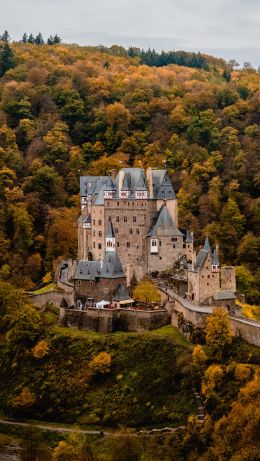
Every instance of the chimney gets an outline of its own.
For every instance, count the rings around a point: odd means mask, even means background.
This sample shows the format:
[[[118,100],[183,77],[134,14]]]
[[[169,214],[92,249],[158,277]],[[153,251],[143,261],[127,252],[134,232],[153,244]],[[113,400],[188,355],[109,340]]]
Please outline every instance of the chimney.
[[[150,167],[148,167],[146,173],[147,180],[149,193],[149,198],[153,198],[153,185],[152,170],[154,170]]]

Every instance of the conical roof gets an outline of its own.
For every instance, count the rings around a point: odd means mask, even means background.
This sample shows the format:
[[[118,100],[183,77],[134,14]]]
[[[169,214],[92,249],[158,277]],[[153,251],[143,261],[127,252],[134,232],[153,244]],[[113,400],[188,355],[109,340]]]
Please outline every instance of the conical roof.
[[[103,261],[101,272],[101,277],[104,278],[118,278],[125,277],[125,274],[120,260],[116,252],[114,251],[106,251],[104,260]]]
[[[210,244],[208,236],[206,236],[204,245],[203,250],[208,251],[211,253],[212,253],[211,250]]]
[[[216,248],[214,248],[213,254],[212,265],[215,266],[219,266],[219,260]]]
[[[183,236],[183,235],[179,230],[173,220],[166,206],[162,205],[159,211],[156,222],[150,231],[149,235],[151,236],[162,235],[166,235]]]
[[[114,191],[115,189],[115,187],[112,180],[111,176],[108,176],[108,178],[106,184],[104,186],[103,190],[106,191],[112,191],[110,190]]]
[[[107,230],[107,234],[106,237],[109,238],[115,238],[115,236],[113,226],[111,221],[109,221]]]
[[[146,191],[147,189],[145,178],[143,172],[141,171],[137,184],[135,188],[135,191]]]
[[[131,178],[130,173],[126,172],[125,172],[123,181],[122,186],[122,190],[125,191],[131,190]]]

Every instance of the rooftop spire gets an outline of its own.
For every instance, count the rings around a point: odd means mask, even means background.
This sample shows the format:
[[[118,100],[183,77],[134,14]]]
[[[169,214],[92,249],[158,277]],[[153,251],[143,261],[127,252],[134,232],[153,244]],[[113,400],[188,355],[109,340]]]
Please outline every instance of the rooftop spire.
[[[206,236],[204,245],[203,250],[207,251],[211,253],[211,249],[209,239],[207,234]]]

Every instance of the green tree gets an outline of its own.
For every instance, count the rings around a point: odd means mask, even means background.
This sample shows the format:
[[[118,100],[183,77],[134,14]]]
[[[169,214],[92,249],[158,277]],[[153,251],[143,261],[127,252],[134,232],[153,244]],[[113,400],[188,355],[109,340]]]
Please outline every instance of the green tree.
[[[8,42],[5,41],[3,46],[1,47],[0,48],[0,77],[4,76],[7,71],[15,67],[15,61],[14,54],[11,48],[8,43]]]

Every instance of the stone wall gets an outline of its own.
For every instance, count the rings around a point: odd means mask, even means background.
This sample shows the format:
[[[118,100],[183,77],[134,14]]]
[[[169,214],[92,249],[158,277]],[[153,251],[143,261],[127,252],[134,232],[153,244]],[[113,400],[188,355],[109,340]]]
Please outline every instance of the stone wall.
[[[167,309],[171,317],[171,324],[179,328],[178,321],[178,314],[182,314],[184,318],[195,326],[200,328],[204,328],[206,316],[211,314],[213,312],[214,306],[198,306],[168,290],[159,289],[162,295],[162,299],[168,299],[167,305]],[[235,335],[240,336],[249,343],[260,347],[260,322],[238,316],[231,315],[229,319]]]
[[[242,338],[248,342],[257,346],[260,346],[260,322],[254,321],[250,319],[243,318],[232,316],[233,317],[229,317],[229,319],[235,335],[237,336],[241,336]]]
[[[64,300],[65,300],[68,306],[70,306],[74,305],[74,301],[73,292],[65,292],[57,290],[54,290],[39,294],[37,294],[29,293],[29,301],[33,304],[40,308],[44,307],[47,303],[51,304],[55,307],[60,307]]]
[[[105,309],[87,308],[87,311],[71,310],[66,310],[66,313],[62,320],[62,323],[71,326],[77,327],[83,329],[105,333],[111,333],[116,331],[135,332],[139,332],[147,330],[151,330],[170,324],[170,316],[167,312],[162,310],[158,311],[139,311],[131,309]]]

